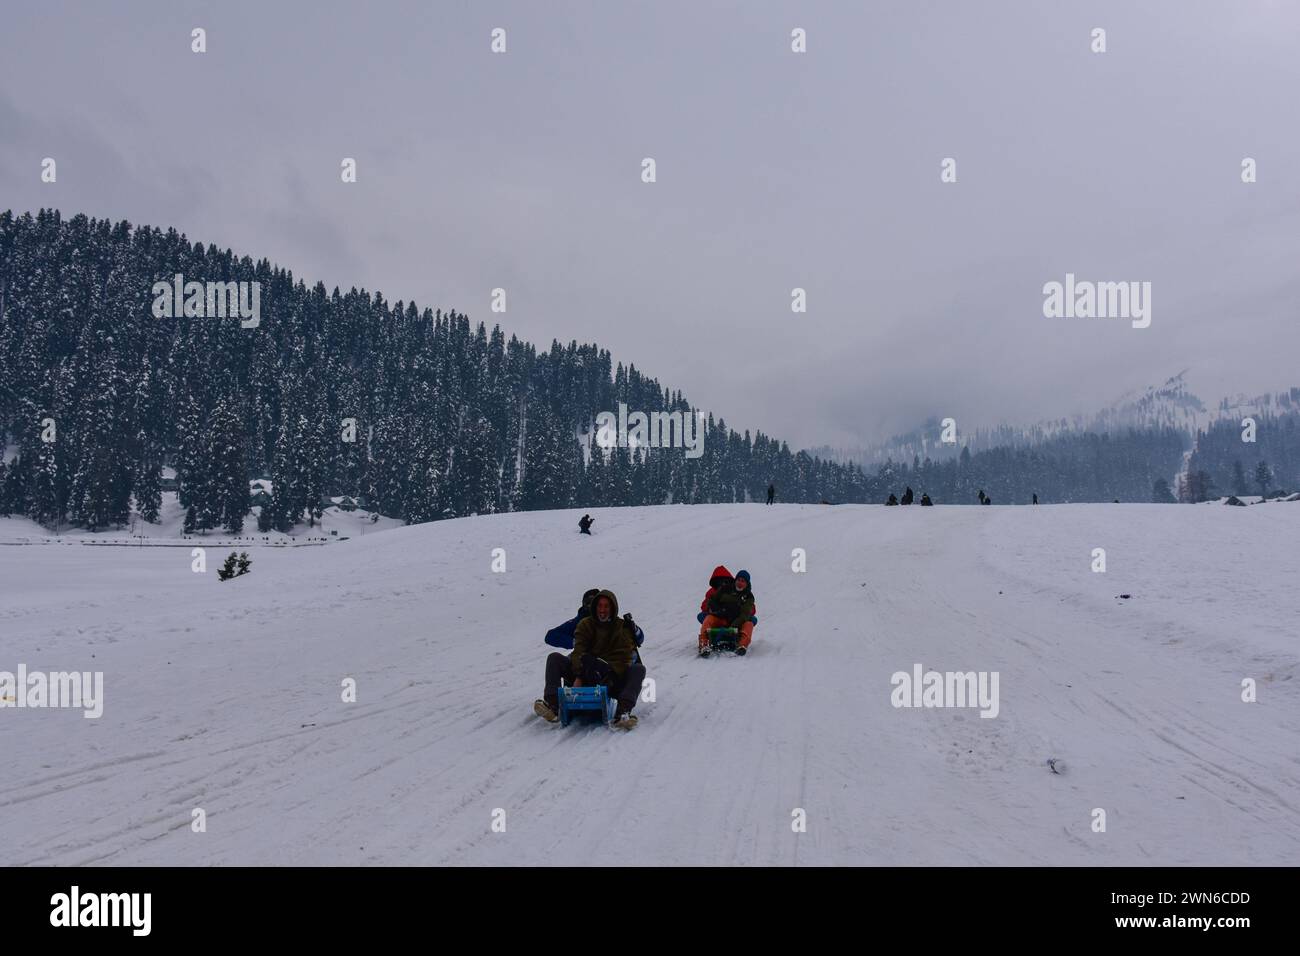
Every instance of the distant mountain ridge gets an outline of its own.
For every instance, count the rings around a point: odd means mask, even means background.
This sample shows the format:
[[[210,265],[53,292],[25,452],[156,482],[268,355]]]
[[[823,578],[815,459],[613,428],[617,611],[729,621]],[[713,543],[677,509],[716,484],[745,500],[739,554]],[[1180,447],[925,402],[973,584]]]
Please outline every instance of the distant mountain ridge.
[[[958,423],[956,443],[941,443],[942,419],[934,416],[915,428],[878,443],[859,448],[821,446],[809,449],[809,453],[824,459],[859,465],[871,471],[889,461],[904,462],[917,458],[941,461],[957,456],[965,446],[973,453],[998,448],[1029,448],[1065,434],[1080,433],[1112,434],[1130,429],[1174,429],[1187,435],[1187,447],[1190,451],[1197,435],[1222,419],[1285,413],[1300,410],[1300,388],[1291,388],[1286,392],[1225,396],[1211,407],[1191,390],[1187,380],[1191,369],[1184,369],[1160,384],[1129,391],[1096,412],[1021,424],[1006,424],[964,432]]]

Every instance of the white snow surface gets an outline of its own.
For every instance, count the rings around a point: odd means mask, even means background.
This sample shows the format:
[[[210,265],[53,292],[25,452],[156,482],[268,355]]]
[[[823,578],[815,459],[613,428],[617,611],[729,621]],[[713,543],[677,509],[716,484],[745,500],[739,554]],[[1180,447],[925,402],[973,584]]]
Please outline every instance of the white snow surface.
[[[0,517],[0,545],[37,545],[78,544],[90,546],[189,546],[244,548],[253,545],[293,546],[327,542],[336,543],[338,538],[362,536],[403,525],[399,519],[379,517],[373,523],[371,513],[363,510],[343,511],[337,506],[324,509],[321,520],[314,525],[300,524],[289,533],[257,531],[257,524],[260,507],[251,508],[241,535],[231,535],[218,528],[187,535],[183,533],[185,509],[181,507],[176,492],[162,492],[158,522],[146,522],[133,511],[129,522],[120,527],[96,532],[64,526],[55,534],[31,519],[19,516]],[[271,482],[263,481],[269,490]]]
[[[0,547],[0,671],[104,671],[104,716],[88,720],[77,710],[0,708],[0,849],[6,864],[566,864],[1243,865],[1300,863],[1299,507],[1206,508],[1102,504],[1028,507],[678,506],[597,510],[594,537],[576,534],[577,510],[485,516],[389,530],[313,548],[251,547],[251,574],[218,583],[221,552],[209,551],[207,574],[192,573],[190,551],[178,548]],[[610,587],[647,633],[643,652],[656,688],[633,732],[545,724],[531,710],[542,689],[546,629],[572,616],[583,590]],[[747,658],[697,659],[695,613],[714,564],[752,571],[760,623]],[[972,709],[894,709],[890,676],[918,664],[930,669],[999,672],[999,714],[988,720]],[[806,549],[807,573],[791,572],[793,548]],[[492,573],[492,549],[506,549],[507,572]],[[1258,702],[1242,702],[1242,679],[1256,680]],[[343,703],[341,681],[356,679],[358,701]],[[1107,572],[1091,572],[1095,547],[1106,548]],[[206,811],[206,832],[191,831],[193,809]],[[1093,832],[1094,808],[1106,810],[1106,832]],[[791,827],[797,808],[806,814],[806,833]]]

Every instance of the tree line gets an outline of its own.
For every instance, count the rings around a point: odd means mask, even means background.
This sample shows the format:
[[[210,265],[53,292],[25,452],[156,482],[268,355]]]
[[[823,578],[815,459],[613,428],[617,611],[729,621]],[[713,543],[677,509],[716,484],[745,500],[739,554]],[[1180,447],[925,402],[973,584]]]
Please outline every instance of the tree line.
[[[173,468],[187,529],[241,532],[249,510],[249,478],[269,478],[272,495],[259,509],[259,528],[283,530],[317,519],[329,496],[349,495],[378,513],[412,522],[512,510],[760,500],[771,482],[783,502],[880,502],[909,483],[939,502],[973,502],[980,487],[998,501],[1148,500],[1154,476],[1175,474],[1184,442],[1173,429],[1138,429],[1119,435],[1074,434],[1034,445],[963,452],[944,462],[887,463],[874,474],[800,451],[762,432],[738,432],[707,411],[702,456],[692,459],[679,448],[601,450],[590,439],[597,414],[625,403],[631,410],[702,414],[684,396],[595,344],[553,342],[544,350],[458,312],[387,301],[380,292],[308,286],[287,270],[161,229],[43,210],[36,214],[0,213],[0,447],[0,513],[26,515],[52,528],[68,524],[95,530],[123,525],[133,510],[148,522],[158,520],[165,467]],[[203,317],[155,318],[152,286],[179,274],[187,281],[260,283],[261,321],[247,329],[236,319]]]

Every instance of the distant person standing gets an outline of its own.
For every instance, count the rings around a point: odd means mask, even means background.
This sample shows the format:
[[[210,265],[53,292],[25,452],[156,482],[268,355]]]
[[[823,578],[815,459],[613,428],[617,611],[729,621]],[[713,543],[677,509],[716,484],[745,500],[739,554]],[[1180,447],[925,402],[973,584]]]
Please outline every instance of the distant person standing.
[[[1033,499],[1032,503],[1035,505],[1039,504],[1038,497],[1036,493],[1033,494]]]
[[[767,490],[767,496],[766,505],[773,505],[776,491],[774,484],[770,483]]]
[[[583,534],[591,535],[590,527],[594,520],[589,514],[585,514],[579,521],[580,533]]]
[[[901,505],[911,505],[914,500],[914,494],[909,485],[905,490],[900,502]]]

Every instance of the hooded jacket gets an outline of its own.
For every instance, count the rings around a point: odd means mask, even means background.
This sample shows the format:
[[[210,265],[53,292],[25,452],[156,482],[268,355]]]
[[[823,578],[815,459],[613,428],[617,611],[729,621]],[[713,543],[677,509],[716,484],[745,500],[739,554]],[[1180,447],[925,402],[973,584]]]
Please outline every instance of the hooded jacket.
[[[563,649],[572,650],[574,646],[574,637],[577,625],[581,620],[591,615],[590,604],[584,604],[573,618],[547,631],[544,638],[546,644]],[[636,644],[638,648],[644,643],[644,633],[639,625],[634,625]]]
[[[700,609],[702,615],[709,613],[709,603],[717,591],[719,586],[726,582],[734,583],[734,578],[725,566],[719,565],[714,570],[709,581],[710,586],[701,602]],[[698,619],[703,620],[702,616]]]
[[[573,653],[570,657],[572,677],[581,677],[581,663],[583,656],[589,654],[605,661],[618,676],[623,676],[636,654],[635,631],[627,622],[618,616],[618,604],[616,596],[610,591],[602,590],[593,601],[590,615],[581,619],[574,630],[573,643]],[[602,597],[609,599],[612,605],[610,621],[600,622],[596,615],[596,607]]]
[[[727,621],[729,626],[738,626],[749,619],[755,612],[754,600],[751,591],[747,588],[742,593],[734,588],[734,578],[728,574],[706,596],[707,613]]]

